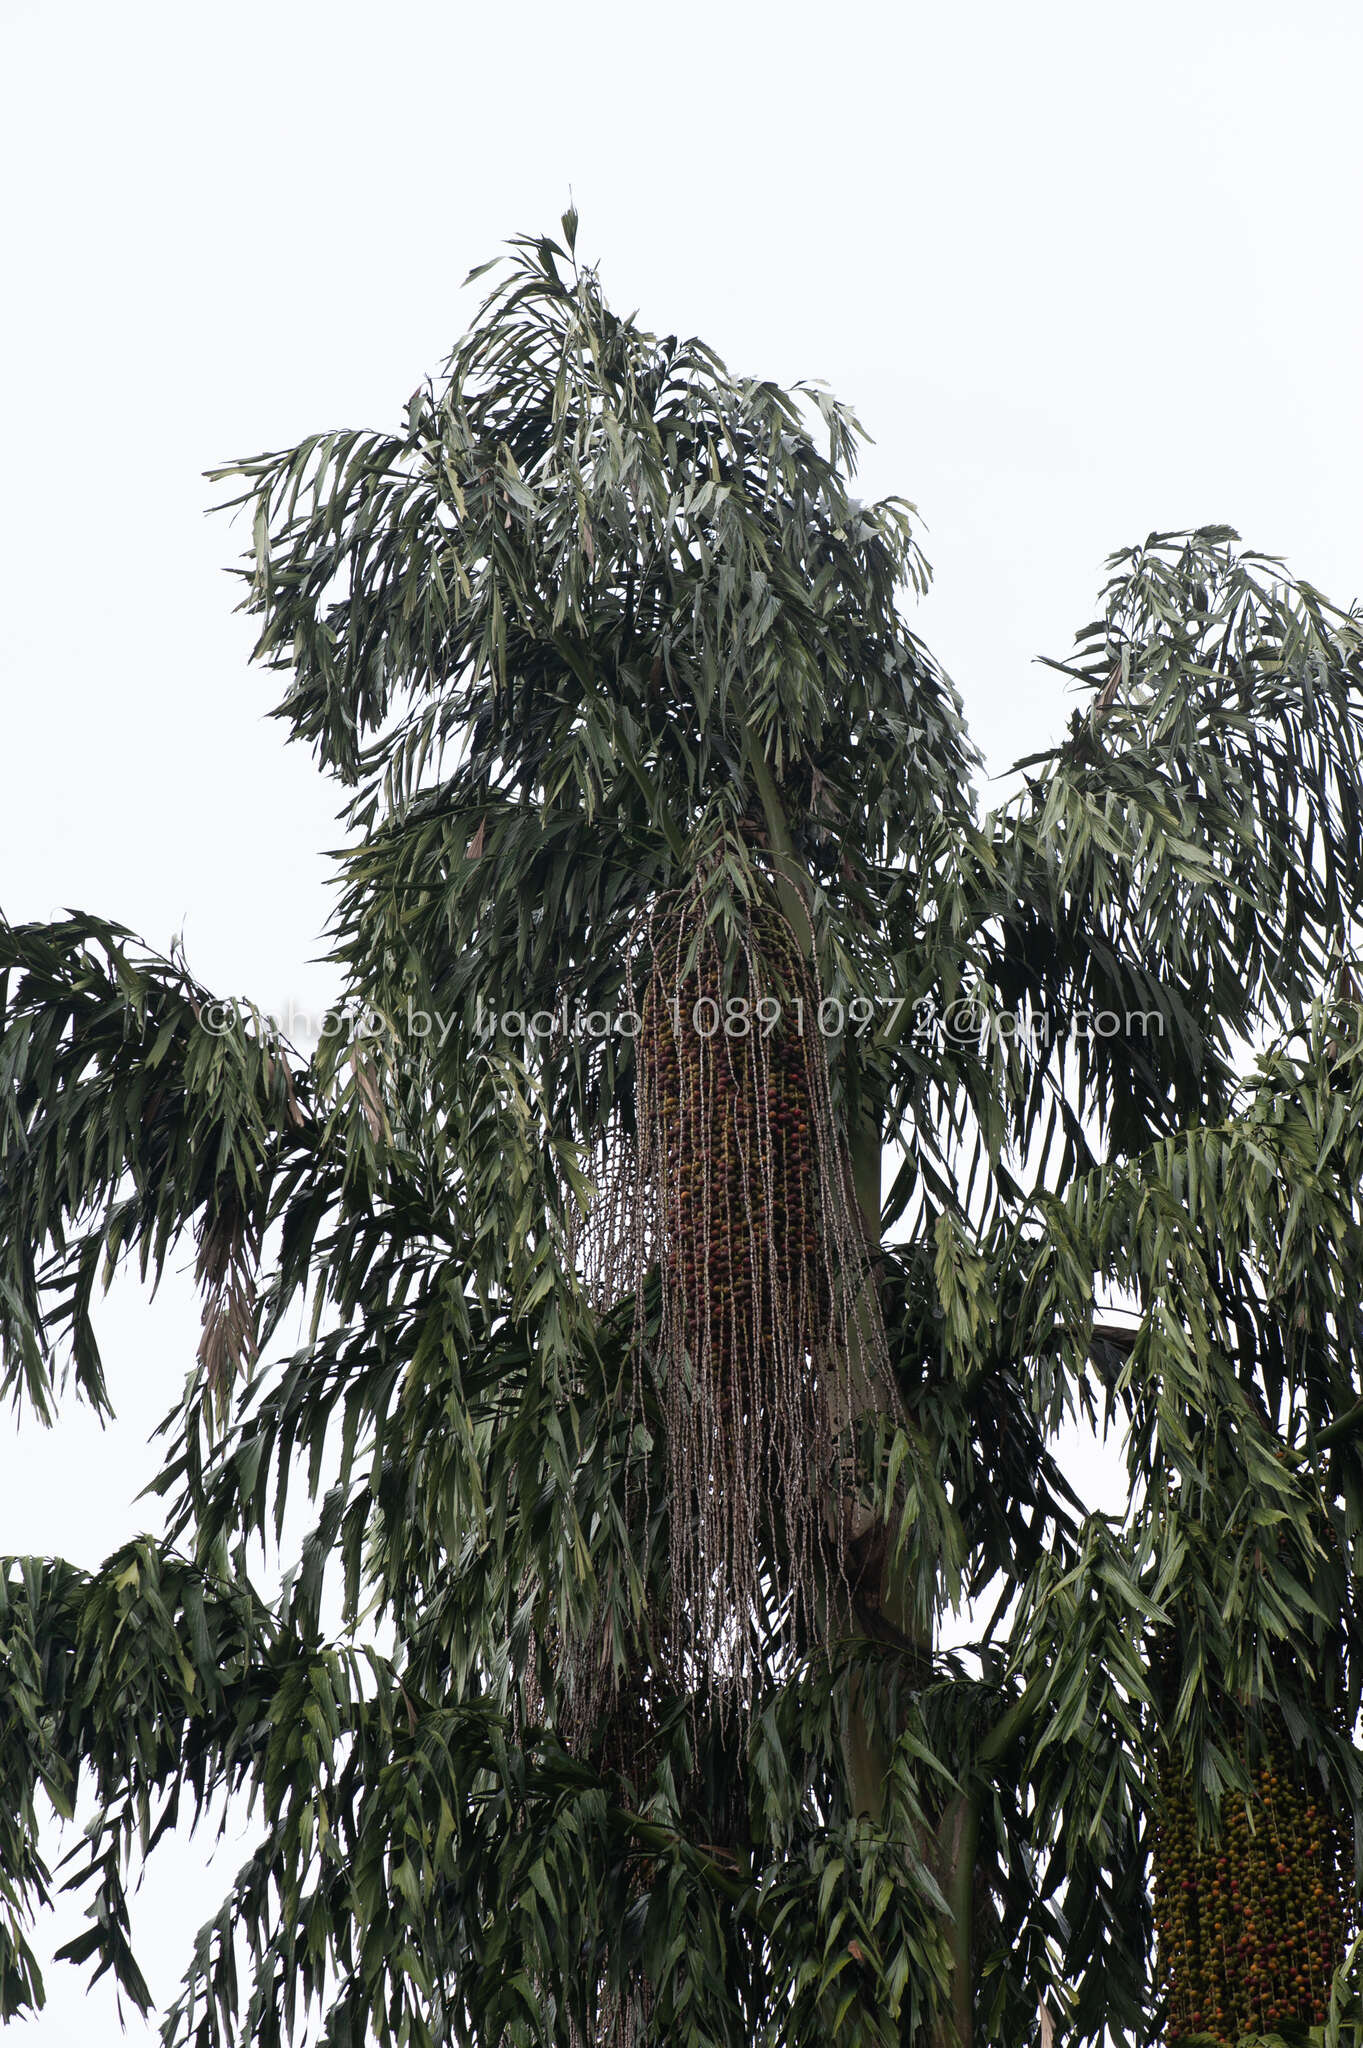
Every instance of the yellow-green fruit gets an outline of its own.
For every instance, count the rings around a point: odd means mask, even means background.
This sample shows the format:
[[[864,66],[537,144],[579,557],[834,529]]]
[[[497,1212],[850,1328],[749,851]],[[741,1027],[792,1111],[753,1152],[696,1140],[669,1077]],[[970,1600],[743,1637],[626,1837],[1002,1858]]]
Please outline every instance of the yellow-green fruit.
[[[1319,1790],[1304,1782],[1306,1765],[1282,1731],[1271,1737],[1248,1803],[1236,1793],[1222,1799],[1219,1836],[1199,1843],[1188,1782],[1168,1762],[1160,1773],[1154,1858],[1155,1911],[1170,2040],[1199,2031],[1231,2045],[1244,2033],[1267,2032],[1288,2022],[1319,2027],[1327,2017],[1331,1979],[1341,1956],[1345,1921],[1337,1830]]]

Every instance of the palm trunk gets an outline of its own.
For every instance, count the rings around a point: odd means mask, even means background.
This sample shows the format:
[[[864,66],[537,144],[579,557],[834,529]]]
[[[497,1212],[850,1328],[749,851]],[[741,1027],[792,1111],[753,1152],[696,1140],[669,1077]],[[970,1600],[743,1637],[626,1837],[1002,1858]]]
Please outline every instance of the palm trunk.
[[[949,1805],[929,1855],[949,1907],[945,1932],[951,1958],[950,2014],[942,2022],[935,2048],[972,2048],[974,1983],[971,1964],[974,1888],[979,1809],[977,1796],[965,1792]],[[890,1754],[856,1685],[851,1694],[844,1760],[852,1809],[878,1823],[883,1816]],[[757,743],[748,748],[749,767],[765,813],[781,908],[794,931],[806,935],[812,959],[813,931],[788,828],[771,773]],[[885,1563],[874,1563],[874,1546],[869,1546],[868,1573],[858,1589],[858,1607],[871,1614],[830,1616],[830,1634],[839,1622],[846,1628],[868,1620],[888,1637],[929,1654],[932,1646],[922,1639],[921,1622]],[[871,1247],[881,1240],[882,1119],[865,1103],[848,1142],[848,1160],[858,1208]],[[856,1357],[850,1359],[852,1385],[860,1390],[862,1415],[879,1397],[875,1378]],[[831,1513],[844,1513],[842,1503],[832,1503]],[[874,1533],[854,1530],[854,1539]]]

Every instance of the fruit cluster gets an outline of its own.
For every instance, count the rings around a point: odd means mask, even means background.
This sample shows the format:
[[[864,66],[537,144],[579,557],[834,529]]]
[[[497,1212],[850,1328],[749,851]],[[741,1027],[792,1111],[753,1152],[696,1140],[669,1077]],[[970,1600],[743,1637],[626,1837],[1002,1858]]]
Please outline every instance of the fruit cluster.
[[[774,1627],[797,1633],[812,1622],[831,1572],[846,1572],[844,1518],[827,1510],[846,1478],[846,1430],[853,1406],[850,1359],[892,1402],[892,1381],[861,1228],[834,1114],[815,970],[772,893],[740,904],[716,894],[703,875],[686,892],[657,908],[648,931],[649,966],[638,1038],[636,1272],[656,1262],[661,1284],[655,1354],[662,1368],[662,1419],[668,1466],[669,1640],[689,1688],[702,1670],[721,1703],[751,1702],[759,1689]]]
[[[774,908],[754,909],[736,995],[733,974],[727,983],[714,931],[682,918],[660,933],[642,1015],[642,1062],[649,1079],[657,1137],[656,1170],[662,1178],[663,1260],[680,1312],[684,1347],[690,1360],[714,1359],[728,1402],[740,1398],[745,1366],[770,1360],[791,1317],[801,1326],[796,1340],[803,1349],[820,1299],[823,1262],[815,1215],[816,1168],[813,1095],[806,1037],[784,1026],[768,1032],[751,1018],[755,1005],[774,985],[793,990],[809,1015],[816,1008],[810,977],[790,927]],[[733,1015],[732,1003],[748,1027],[732,1036],[721,1021]]]
[[[1280,1727],[1271,1732],[1251,1773],[1252,1796],[1228,1792],[1222,1799],[1218,1835],[1200,1842],[1187,1778],[1168,1762],[1160,1776],[1154,1858],[1156,1919],[1171,2038],[1201,2032],[1231,2044],[1245,2034],[1272,2031],[1289,2022],[1318,2027],[1325,2022],[1333,1973],[1340,1960],[1344,1926],[1339,1836],[1322,1788],[1310,1789],[1304,1760]]]

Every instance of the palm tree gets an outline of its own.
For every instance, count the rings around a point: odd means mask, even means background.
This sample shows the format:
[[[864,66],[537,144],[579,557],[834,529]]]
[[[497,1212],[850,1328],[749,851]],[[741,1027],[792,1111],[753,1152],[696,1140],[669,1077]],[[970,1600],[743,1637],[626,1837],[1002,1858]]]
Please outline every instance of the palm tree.
[[[338,2043],[1017,2043],[1273,2033],[1349,2021],[1357,1813],[1360,1237],[1363,1035],[1349,961],[1363,892],[1360,623],[1221,528],[1157,535],[1121,554],[1064,671],[1079,695],[1069,730],[986,815],[957,693],[903,616],[928,579],[910,505],[851,496],[861,429],[826,392],[738,379],[700,342],[654,337],[612,310],[565,236],[518,241],[442,377],[413,394],[400,432],[331,432],[223,471],[252,520],[242,599],[285,686],[278,714],[348,792],[335,951],[346,994],[313,1055],[97,916],[0,930],[0,1332],[5,1390],[50,1419],[60,1378],[108,1408],[92,1314],[100,1278],[131,1256],[149,1278],[190,1238],[204,1298],[204,1342],[166,1431],[167,1538],[131,1544],[91,1575],[59,1560],[9,1559],[0,1575],[0,2011],[41,2002],[28,1923],[52,1887],[37,1831],[42,1802],[89,1819],[74,1865],[90,1921],[69,1950],[148,2005],[129,1934],[129,1874],[163,1835],[230,1791],[253,1799],[258,1843],[189,1961],[168,2043],[279,2042],[319,2014]],[[1126,1515],[1089,1513],[1056,1463],[1057,1434],[1076,1416],[1121,1434],[1131,1481]],[[277,1528],[290,1487],[308,1491],[315,1524],[277,1591],[252,1585],[247,1546]],[[306,1343],[277,1342],[298,1302],[312,1303]]]

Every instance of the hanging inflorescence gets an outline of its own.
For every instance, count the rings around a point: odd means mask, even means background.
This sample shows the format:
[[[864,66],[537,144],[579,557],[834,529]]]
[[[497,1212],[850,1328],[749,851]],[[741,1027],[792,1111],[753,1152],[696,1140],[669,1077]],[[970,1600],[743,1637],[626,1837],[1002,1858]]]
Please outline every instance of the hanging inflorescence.
[[[867,1247],[833,1113],[817,981],[795,932],[773,900],[728,907],[721,921],[701,885],[656,913],[647,935],[650,966],[642,1003],[636,1107],[635,1293],[642,1305],[644,1269],[656,1261],[661,1279],[660,1356],[668,1469],[671,1584],[668,1636],[723,1695],[750,1697],[774,1620],[788,1644],[812,1625],[833,1576],[842,1572],[850,1424],[872,1385],[886,1407],[891,1381]]]
[[[1170,2041],[1199,2032],[1232,2045],[1243,2035],[1273,2031],[1287,2024],[1324,2025],[1333,1974],[1341,1959],[1345,1921],[1337,1825],[1321,1784],[1310,1785],[1306,1757],[1279,1726],[1270,1732],[1251,1771],[1251,1796],[1228,1791],[1221,1801],[1219,1833],[1199,1842],[1191,1788],[1183,1769],[1166,1759],[1159,1779],[1154,1862],[1154,1902]]]

